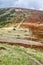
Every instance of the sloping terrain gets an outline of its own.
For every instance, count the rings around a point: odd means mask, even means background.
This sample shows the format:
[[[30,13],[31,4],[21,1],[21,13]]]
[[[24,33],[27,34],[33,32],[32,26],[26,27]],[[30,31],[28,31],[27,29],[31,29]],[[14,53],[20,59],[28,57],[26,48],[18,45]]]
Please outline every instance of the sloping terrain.
[[[43,49],[42,51],[40,50],[33,49],[29,48],[25,48],[21,46],[17,46],[11,45],[13,46],[6,44],[1,44],[0,42],[0,65],[43,65]]]
[[[3,65],[43,65],[43,11],[33,10],[29,9],[17,8],[1,8],[0,11],[0,64]],[[8,45],[8,43],[11,44],[13,45]],[[29,48],[24,48],[24,47],[28,47]],[[20,46],[18,46],[18,45],[22,45]],[[17,45],[16,47],[15,45],[16,45]]]
[[[2,38],[4,36],[5,38],[7,34],[8,37],[20,38],[34,41],[43,43],[43,11],[33,10],[29,9],[17,8],[5,8],[3,9],[4,8],[0,9],[0,37],[2,34]]]
[[[21,22],[23,18],[25,18],[24,21],[24,22],[33,23],[40,23],[38,24],[43,23],[43,11],[32,10],[30,9],[26,9],[14,8],[7,8],[5,9],[0,9],[0,28],[2,24],[3,26],[3,24],[6,25],[6,23],[13,23],[17,22],[17,23]]]

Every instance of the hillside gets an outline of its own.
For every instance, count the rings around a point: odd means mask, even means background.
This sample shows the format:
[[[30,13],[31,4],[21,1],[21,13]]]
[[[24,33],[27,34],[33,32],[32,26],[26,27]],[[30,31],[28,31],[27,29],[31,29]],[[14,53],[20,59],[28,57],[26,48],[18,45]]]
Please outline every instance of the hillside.
[[[16,8],[1,8],[0,11],[0,64],[3,65],[43,65],[43,11],[34,10],[30,9]]]
[[[8,37],[11,36],[19,38],[28,39],[29,40],[38,41],[43,43],[43,11],[34,10],[30,9],[16,8],[1,8],[0,11],[0,35],[4,35],[6,36],[7,35]],[[19,31],[19,29],[20,29],[20,30]],[[5,30],[5,31],[4,32],[4,30]],[[7,31],[6,32],[6,30],[7,30]],[[21,33],[21,34],[20,35],[20,33]],[[5,34],[5,33],[6,33],[6,34]]]
[[[7,25],[8,23],[10,27],[10,24],[16,23],[17,21],[17,23],[21,22],[23,18],[25,18],[24,21],[25,22],[26,22],[30,23],[28,22],[33,23],[40,23],[38,24],[43,23],[43,11],[33,10],[29,9],[17,8],[4,8],[0,9],[0,27],[8,26]]]

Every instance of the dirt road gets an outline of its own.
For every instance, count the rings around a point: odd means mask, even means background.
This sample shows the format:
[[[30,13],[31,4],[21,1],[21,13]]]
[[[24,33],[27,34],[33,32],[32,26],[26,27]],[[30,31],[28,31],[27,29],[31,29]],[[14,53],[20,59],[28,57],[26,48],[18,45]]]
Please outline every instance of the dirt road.
[[[24,21],[26,19],[23,19],[16,28],[17,30],[19,28]]]
[[[23,39],[19,39],[12,37],[3,37],[5,36],[1,37],[0,35],[0,42],[4,43],[2,42],[7,43],[18,45],[19,45],[27,47],[36,47],[43,48],[43,44],[42,43],[29,40]]]

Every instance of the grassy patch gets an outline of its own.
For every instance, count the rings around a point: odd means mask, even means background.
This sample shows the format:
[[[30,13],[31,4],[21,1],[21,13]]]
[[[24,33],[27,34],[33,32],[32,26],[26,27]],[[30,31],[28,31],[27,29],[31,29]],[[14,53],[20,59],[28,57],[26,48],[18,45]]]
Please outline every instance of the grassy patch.
[[[29,57],[24,51],[26,51],[27,48],[26,48],[19,46],[11,45],[13,46],[6,44],[0,44],[0,49],[1,47],[0,52],[0,64],[3,65],[40,65],[34,62],[33,63],[33,59],[32,61]],[[30,48],[30,50],[31,50],[31,49]]]
[[[26,51],[25,52],[35,58],[43,64],[43,50],[39,50],[41,49],[37,50],[29,48],[28,48],[24,50]]]

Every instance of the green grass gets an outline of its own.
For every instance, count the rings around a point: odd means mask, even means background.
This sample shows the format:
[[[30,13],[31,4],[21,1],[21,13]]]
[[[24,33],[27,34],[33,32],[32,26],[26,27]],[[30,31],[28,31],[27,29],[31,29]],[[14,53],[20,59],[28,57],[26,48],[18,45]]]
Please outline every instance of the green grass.
[[[28,49],[30,49],[29,52],[33,51],[34,49],[33,50],[29,48],[25,48],[20,46],[11,45],[13,46],[6,44],[0,44],[0,65],[40,65],[38,64],[29,58],[28,54],[30,53],[26,54],[27,52]],[[25,52],[26,50],[26,53]]]
[[[35,56],[36,56],[35,58],[38,57],[37,60],[39,60],[40,59],[41,62],[43,62],[43,55],[42,54],[43,52],[41,53],[41,52],[39,52],[41,56],[38,56],[37,52],[38,53],[38,51],[35,50],[30,48],[25,48],[20,46],[15,46],[15,45],[12,45],[12,46],[7,44],[0,44],[0,65],[39,65],[39,64],[37,64],[37,63],[33,62],[33,60],[30,59],[28,55],[29,54],[31,55],[32,54],[32,57],[34,57],[33,53],[36,53]],[[29,53],[27,54],[27,53]],[[39,58],[39,57],[41,57]],[[41,59],[40,58],[41,58]],[[42,60],[42,61],[41,60]]]
[[[25,52],[35,58],[43,64],[43,50],[37,49],[37,50],[29,48],[28,48],[24,50],[26,51]]]

